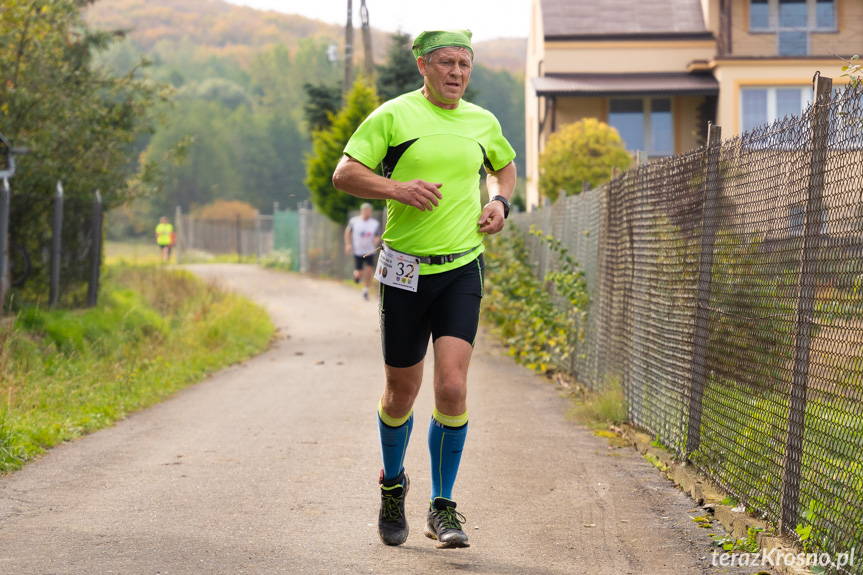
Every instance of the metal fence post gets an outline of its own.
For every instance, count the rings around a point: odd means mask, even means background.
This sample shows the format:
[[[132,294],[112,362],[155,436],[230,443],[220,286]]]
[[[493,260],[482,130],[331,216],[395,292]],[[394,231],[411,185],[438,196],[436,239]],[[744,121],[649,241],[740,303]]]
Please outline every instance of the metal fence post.
[[[596,293],[595,297],[595,321],[596,329],[595,340],[596,370],[594,387],[604,386],[605,363],[607,359],[608,344],[609,312],[610,301],[612,294],[612,269],[608,261],[612,253],[608,246],[609,240],[608,231],[610,227],[611,211],[611,198],[612,190],[615,185],[616,174],[614,174],[611,181],[603,185],[601,192],[598,230],[597,255],[597,278],[594,284]]]
[[[307,248],[308,240],[307,236],[308,232],[308,211],[307,204],[304,203],[299,209],[299,226],[299,251],[300,273],[308,273],[308,268]]]
[[[645,349],[645,321],[643,314],[645,299],[642,288],[639,284],[639,256],[644,250],[645,234],[643,229],[643,213],[647,210],[650,199],[650,170],[648,166],[648,153],[644,151],[637,151],[637,175],[634,201],[630,203],[630,216],[627,223],[630,263],[630,276],[626,293],[628,293],[626,318],[630,326],[630,353],[628,357],[627,377],[630,387],[637,383],[644,385],[647,371],[646,366],[647,359]]]
[[[102,249],[102,222],[103,216],[101,195],[98,189],[95,193],[92,210],[92,221],[91,225],[92,233],[91,262],[87,301],[87,307],[95,307],[97,303],[98,297],[101,263]]]
[[[2,186],[0,186],[0,314],[2,314],[6,294],[9,284],[9,269],[7,257],[7,253],[8,245],[7,241],[10,198],[10,190],[9,183],[7,178],[3,178]]]
[[[261,257],[262,247],[262,229],[261,225],[260,214],[258,210],[255,210],[254,228],[255,238],[255,258],[256,263],[259,263]]]
[[[693,340],[692,376],[691,380],[686,451],[687,457],[699,448],[703,397],[706,373],[706,354],[709,331],[709,303],[710,299],[715,238],[719,216],[717,210],[719,201],[720,185],[719,163],[721,150],[721,127],[710,124],[708,130],[706,169],[702,222],[701,247],[695,327]]]
[[[804,216],[805,226],[799,266],[798,301],[794,347],[794,361],[787,427],[779,533],[793,531],[799,519],[799,503],[809,368],[811,339],[814,321],[814,305],[819,258],[822,237],[823,211],[823,197],[827,159],[832,79],[816,75],[814,86],[814,99],[811,150],[810,171]]]
[[[56,190],[54,205],[54,214],[52,230],[51,264],[50,277],[49,306],[56,306],[59,301],[60,288],[59,290],[61,255],[64,194],[62,183],[58,182]]]
[[[185,245],[185,241],[186,239],[184,234],[185,230],[183,225],[182,214],[182,210],[181,206],[176,206],[175,213],[176,245],[176,264],[179,265],[182,263],[182,252]]]
[[[241,252],[241,215],[237,213],[236,220],[236,239],[237,259],[237,263],[242,263]]]

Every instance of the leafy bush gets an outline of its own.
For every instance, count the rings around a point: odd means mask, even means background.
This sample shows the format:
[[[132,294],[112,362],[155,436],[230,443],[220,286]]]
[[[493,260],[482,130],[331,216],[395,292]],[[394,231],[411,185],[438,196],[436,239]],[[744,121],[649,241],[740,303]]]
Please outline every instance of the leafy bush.
[[[539,159],[540,182],[539,187],[543,196],[555,201],[562,192],[566,196],[580,193],[584,182],[590,183],[591,188],[611,179],[613,168],[624,169],[628,168],[632,162],[630,154],[626,151],[623,142],[615,129],[593,118],[589,118],[566,125],[550,136],[545,148]]]
[[[192,215],[198,218],[206,220],[235,220],[238,216],[242,219],[247,220],[254,220],[257,215],[257,211],[254,206],[246,202],[237,200],[217,200],[193,211]]]
[[[584,337],[580,322],[589,300],[583,274],[576,269],[578,265],[567,253],[558,240],[532,229],[531,233],[545,240],[550,248],[559,254],[561,266],[559,270],[548,273],[545,282],[540,282],[530,264],[523,237],[519,231],[508,227],[505,232],[492,237],[486,252],[487,271],[486,276],[488,297],[484,299],[487,317],[495,324],[516,360],[534,370],[546,371],[555,366],[568,366],[574,343]]]

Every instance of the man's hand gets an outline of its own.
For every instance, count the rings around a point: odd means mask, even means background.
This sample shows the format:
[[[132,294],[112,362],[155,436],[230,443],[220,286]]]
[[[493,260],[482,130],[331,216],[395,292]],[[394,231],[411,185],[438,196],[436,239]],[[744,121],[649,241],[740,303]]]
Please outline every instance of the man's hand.
[[[504,227],[505,220],[504,215],[504,209],[503,204],[499,201],[492,201],[484,206],[478,224],[480,233],[495,234],[501,231]]]
[[[405,205],[414,207],[422,211],[431,211],[440,204],[437,201],[443,197],[439,189],[443,183],[431,183],[418,179],[407,182],[397,182],[397,191],[396,200]]]
[[[351,255],[352,253],[353,247],[352,249],[352,244],[348,243],[347,243],[345,247],[345,254],[347,255]]]
[[[369,168],[360,162],[345,155],[340,161],[333,174],[333,184],[336,189],[364,199],[376,199],[395,200],[407,206],[414,207],[422,211],[430,211],[438,206],[438,202],[442,197],[440,190],[442,183],[431,183],[418,179],[406,182],[395,181],[376,174]]]

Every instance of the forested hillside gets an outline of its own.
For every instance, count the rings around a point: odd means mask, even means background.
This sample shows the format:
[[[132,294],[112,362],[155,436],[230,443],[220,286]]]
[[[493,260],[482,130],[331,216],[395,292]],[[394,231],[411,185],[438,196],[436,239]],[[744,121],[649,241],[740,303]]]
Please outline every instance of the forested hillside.
[[[153,135],[143,135],[138,144],[139,160],[157,161],[161,167],[161,183],[147,197],[112,214],[109,225],[112,235],[149,232],[158,215],[171,215],[177,205],[188,211],[219,199],[247,201],[263,213],[271,213],[275,201],[285,210],[310,197],[304,183],[306,162],[311,150],[311,127],[308,120],[309,85],[338,94],[343,76],[342,45],[343,28],[301,17],[234,6],[220,0],[99,0],[87,10],[87,22],[97,28],[128,31],[124,39],[107,48],[97,59],[99,65],[116,74],[133,73],[166,85],[173,91],[172,103],[160,110],[161,124]],[[523,39],[502,39],[475,45],[478,59],[471,82],[471,100],[495,113],[520,157],[524,150]],[[373,50],[378,67],[387,65],[387,49],[396,35],[374,31]],[[357,75],[361,75],[363,57],[361,40],[354,61]],[[417,88],[423,83],[415,70]]]
[[[161,42],[175,43],[186,42],[193,44],[211,55],[228,57],[242,63],[248,63],[257,50],[281,44],[292,50],[298,47],[300,40],[310,38],[337,42],[341,50],[343,27],[303,17],[270,11],[262,11],[217,0],[98,0],[87,11],[87,21],[100,28],[131,30],[130,36],[139,47],[148,52]],[[488,68],[507,70],[516,75],[524,74],[526,38],[503,38],[475,44],[476,51],[481,55],[481,63]],[[375,29],[372,18],[372,46],[376,63],[382,63],[391,33]],[[359,33],[359,19],[354,19],[357,38]],[[357,57],[363,57],[361,47]]]

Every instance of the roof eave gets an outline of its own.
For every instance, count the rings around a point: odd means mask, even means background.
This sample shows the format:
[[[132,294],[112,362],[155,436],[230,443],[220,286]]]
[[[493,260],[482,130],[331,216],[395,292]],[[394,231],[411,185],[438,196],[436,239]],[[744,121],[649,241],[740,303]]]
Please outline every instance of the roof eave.
[[[549,43],[560,42],[619,42],[642,41],[716,41],[715,36],[710,32],[657,32],[655,33],[632,33],[610,34],[587,34],[545,35],[544,40]]]

